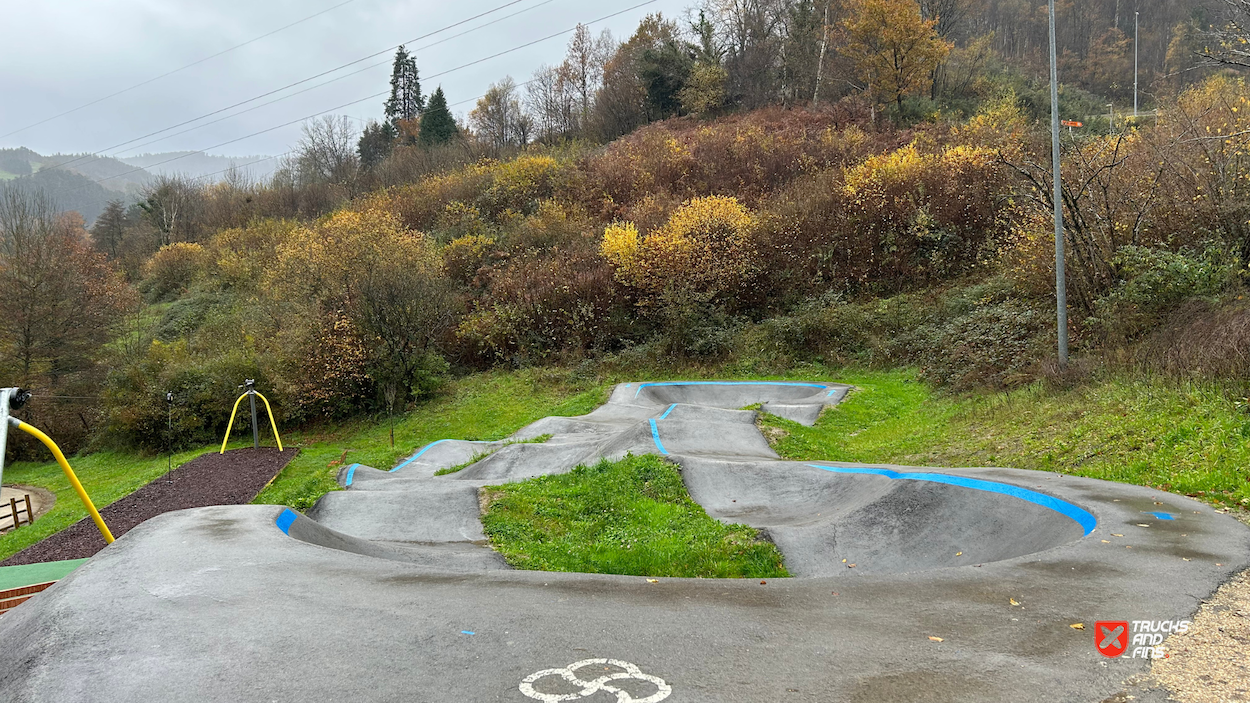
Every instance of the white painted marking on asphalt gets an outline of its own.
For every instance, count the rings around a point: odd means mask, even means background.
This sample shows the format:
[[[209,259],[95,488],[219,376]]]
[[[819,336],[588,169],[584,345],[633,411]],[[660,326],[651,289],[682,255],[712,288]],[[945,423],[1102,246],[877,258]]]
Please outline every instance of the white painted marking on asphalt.
[[[524,678],[519,686],[519,690],[529,698],[552,703],[575,700],[588,697],[602,691],[616,695],[617,703],[657,703],[667,698],[672,692],[672,688],[661,678],[643,673],[637,665],[624,661],[612,659],[597,658],[579,661],[562,668],[543,669]],[[549,676],[558,676],[568,682],[581,688],[579,692],[561,694],[557,693],[543,693],[535,689],[533,684],[539,680]],[[644,698],[637,698],[608,682],[633,679],[649,682],[657,687],[656,692]],[[586,666],[607,664],[625,671],[604,675],[590,681],[579,679],[574,672]]]

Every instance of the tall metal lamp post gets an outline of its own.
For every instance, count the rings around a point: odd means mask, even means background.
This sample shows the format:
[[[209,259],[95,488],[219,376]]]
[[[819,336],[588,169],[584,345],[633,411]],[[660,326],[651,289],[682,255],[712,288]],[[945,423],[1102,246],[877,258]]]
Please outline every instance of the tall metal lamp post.
[[[1062,209],[1062,193],[1060,159],[1060,124],[1057,85],[1056,27],[1055,0],[1049,0],[1049,35],[1051,110],[1052,167],[1055,243],[1058,351],[1059,363],[1061,367],[1066,367],[1068,360],[1068,340],[1066,298],[1066,287]]]

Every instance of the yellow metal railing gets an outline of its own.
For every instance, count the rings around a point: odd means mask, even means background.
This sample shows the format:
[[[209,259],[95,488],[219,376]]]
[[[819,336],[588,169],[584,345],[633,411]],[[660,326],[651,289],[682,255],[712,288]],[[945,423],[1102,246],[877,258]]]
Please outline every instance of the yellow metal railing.
[[[237,399],[228,422],[225,436],[219,453],[224,453],[230,434],[234,419],[235,419],[238,407],[242,400],[252,393],[261,398],[265,405],[278,446],[279,451],[284,451],[271,407],[266,398],[258,392],[252,391],[243,394]]]
[[[91,515],[92,519],[107,543],[112,543],[114,538],[109,529],[56,443],[38,428],[20,421],[15,418],[10,418],[10,422],[15,427],[37,438],[50,450],[78,495],[80,499]]]

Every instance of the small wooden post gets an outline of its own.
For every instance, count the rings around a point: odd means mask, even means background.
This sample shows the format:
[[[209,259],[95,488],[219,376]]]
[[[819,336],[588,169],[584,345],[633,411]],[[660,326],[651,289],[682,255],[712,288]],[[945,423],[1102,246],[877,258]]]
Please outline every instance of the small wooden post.
[[[25,494],[26,511],[27,515],[26,524],[29,525],[33,524],[33,513],[29,494]]]
[[[10,499],[11,515],[13,522],[13,528],[15,531],[20,524],[18,516],[16,499],[12,497]]]

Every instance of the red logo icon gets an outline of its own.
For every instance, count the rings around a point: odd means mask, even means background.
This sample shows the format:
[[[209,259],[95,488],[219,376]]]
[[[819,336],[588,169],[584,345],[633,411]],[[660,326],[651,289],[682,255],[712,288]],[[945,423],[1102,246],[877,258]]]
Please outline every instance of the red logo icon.
[[[1099,652],[1105,656],[1113,658],[1122,655],[1127,648],[1129,640],[1129,623],[1125,621],[1097,621],[1095,625],[1095,643]]]

